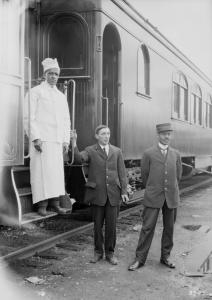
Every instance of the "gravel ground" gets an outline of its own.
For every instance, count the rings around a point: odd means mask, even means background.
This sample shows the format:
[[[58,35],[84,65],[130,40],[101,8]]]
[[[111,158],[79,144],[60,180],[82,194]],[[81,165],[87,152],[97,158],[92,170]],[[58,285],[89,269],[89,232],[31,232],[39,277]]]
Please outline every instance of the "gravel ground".
[[[73,229],[77,227],[85,225],[91,221],[91,214],[86,214],[88,209],[75,212],[73,214],[65,216],[58,216],[43,220],[32,223],[27,223],[20,227],[4,226],[0,226],[0,255],[5,255],[11,252],[47,239],[58,234],[60,234]]]
[[[160,241],[162,229],[161,215],[159,218],[155,234],[145,267],[131,273],[127,269],[129,263],[133,260],[139,234],[138,230],[141,224],[140,212],[127,217],[121,220],[118,225],[118,233],[116,255],[119,261],[118,266],[112,266],[104,260],[96,264],[90,264],[89,260],[93,253],[93,240],[92,233],[78,236],[60,243],[56,247],[37,256],[14,263],[8,267],[1,267],[1,290],[4,296],[0,299],[7,300],[43,299],[54,300],[66,299],[77,300],[106,300],[111,299],[138,300],[207,299],[212,299],[212,273],[206,274],[202,277],[185,277],[184,274],[186,257],[195,245],[199,243],[207,233],[200,229],[208,226],[212,229],[212,220],[211,216],[212,206],[211,196],[212,192],[212,185],[183,196],[179,209],[175,230],[174,248],[172,252],[172,258],[176,263],[177,268],[173,270],[168,269],[159,263],[160,253]]]
[[[2,256],[26,246],[39,242],[56,235],[67,231],[82,225],[84,225],[91,221],[91,212],[89,207],[79,210],[75,209],[70,215],[64,216],[58,216],[31,223],[28,223],[20,227],[10,226],[4,226],[0,225],[0,255]],[[210,178],[208,175],[200,174],[186,180],[181,180],[180,187],[183,188],[195,184]]]

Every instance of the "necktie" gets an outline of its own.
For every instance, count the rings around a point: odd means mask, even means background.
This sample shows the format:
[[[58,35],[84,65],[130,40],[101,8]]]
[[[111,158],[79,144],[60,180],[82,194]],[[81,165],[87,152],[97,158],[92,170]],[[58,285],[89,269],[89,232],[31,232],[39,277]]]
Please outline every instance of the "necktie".
[[[102,148],[106,156],[107,156],[107,153],[105,147]]]
[[[165,149],[161,149],[161,151],[164,157],[166,156],[167,150]]]

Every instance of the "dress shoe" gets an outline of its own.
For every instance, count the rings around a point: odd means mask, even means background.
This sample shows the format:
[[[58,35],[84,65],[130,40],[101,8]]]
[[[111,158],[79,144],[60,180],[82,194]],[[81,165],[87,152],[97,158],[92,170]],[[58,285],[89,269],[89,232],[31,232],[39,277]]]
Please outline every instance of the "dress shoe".
[[[43,206],[39,207],[38,208],[37,213],[41,216],[46,216],[47,214],[46,207],[41,207]]]
[[[164,265],[169,268],[174,269],[175,268],[175,264],[171,262],[167,259],[160,259],[160,263]]]
[[[137,260],[135,260],[128,268],[129,271],[135,271],[135,270],[140,268],[141,267],[145,265],[141,262]]]
[[[104,257],[102,256],[104,255],[100,254],[95,253],[94,256],[90,261],[90,263],[96,263]]]
[[[116,257],[112,256],[106,256],[106,260],[112,265],[117,265],[118,263],[118,261]]]

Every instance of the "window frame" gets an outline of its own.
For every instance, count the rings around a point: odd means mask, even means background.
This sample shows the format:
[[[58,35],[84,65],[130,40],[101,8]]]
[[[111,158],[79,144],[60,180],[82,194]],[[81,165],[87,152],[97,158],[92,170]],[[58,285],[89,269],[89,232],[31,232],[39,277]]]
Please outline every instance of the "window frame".
[[[187,78],[183,73],[178,71],[178,72],[173,73],[172,84],[172,118],[175,119],[189,123],[190,119],[190,113],[189,92],[189,87]],[[187,105],[184,104],[188,103],[187,104]],[[187,107],[187,109],[184,108]],[[177,110],[174,109],[177,108]],[[185,113],[186,110],[186,115]]]
[[[204,120],[204,124],[205,128],[212,129],[212,95],[210,94],[208,94],[203,106],[204,106],[204,117],[203,115]]]
[[[203,127],[204,125],[204,119],[203,110],[204,112],[203,97],[202,90],[198,84],[194,84],[192,87],[191,94],[191,108],[192,108],[190,113],[191,121],[192,124]],[[199,109],[200,107],[201,109],[201,110]],[[200,104],[201,101],[201,106]]]
[[[149,51],[146,45],[142,43],[142,44],[139,45],[137,52],[137,92],[136,90],[137,95],[142,96],[145,98],[150,99],[151,99],[150,88],[150,58]],[[142,58],[142,62],[141,60]]]
[[[50,54],[50,36],[53,26],[54,28],[55,23],[61,20],[68,19],[74,21],[80,25],[82,30],[83,36],[82,35],[83,51],[83,55],[82,59],[83,65],[79,67],[75,67],[61,68],[61,71],[60,78],[64,78],[72,76],[89,76],[90,71],[89,62],[89,31],[87,22],[80,15],[76,14],[61,14],[59,13],[51,18],[44,32],[46,42],[46,47],[43,47],[46,49],[47,53],[44,57],[52,56]]]

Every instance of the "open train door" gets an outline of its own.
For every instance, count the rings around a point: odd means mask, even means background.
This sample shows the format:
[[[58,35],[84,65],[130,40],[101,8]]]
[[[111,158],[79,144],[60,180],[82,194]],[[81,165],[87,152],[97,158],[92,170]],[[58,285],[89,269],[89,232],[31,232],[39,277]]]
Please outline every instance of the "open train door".
[[[10,0],[6,1],[0,0],[0,39],[1,43],[0,50],[0,92],[1,96],[0,105],[0,118],[1,122],[0,135],[0,224],[7,224],[12,223],[18,224],[21,218],[21,204],[18,198],[16,198],[11,177],[12,169],[18,165],[22,165],[24,161],[24,155],[23,115],[24,77],[24,41],[25,7],[25,0]]]
[[[61,69],[60,76],[58,83],[58,87],[67,97],[71,119],[71,130],[76,129],[78,134],[77,142],[80,149],[88,145],[89,128],[93,112],[89,105],[90,85],[88,71],[88,55],[89,51],[88,28],[81,15],[62,13],[51,17],[46,25],[44,48],[45,57],[57,57]],[[69,157],[65,157],[65,172],[66,190],[69,195],[70,193],[71,198],[75,198],[77,202],[74,207],[79,203],[83,202],[85,179],[83,166],[74,164],[74,159],[73,155],[74,151],[72,151],[72,157],[69,162]],[[44,12],[43,22],[45,22],[46,17]]]
[[[121,60],[121,46],[120,37],[115,25],[109,24],[104,28],[103,39],[103,56],[102,93],[102,123],[108,125],[111,130],[111,144],[118,146],[121,146],[120,135],[120,109],[119,111],[120,103],[120,92],[121,80],[120,76]]]

